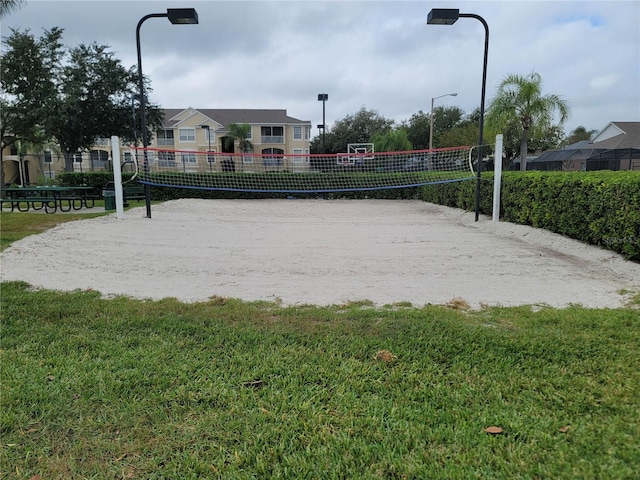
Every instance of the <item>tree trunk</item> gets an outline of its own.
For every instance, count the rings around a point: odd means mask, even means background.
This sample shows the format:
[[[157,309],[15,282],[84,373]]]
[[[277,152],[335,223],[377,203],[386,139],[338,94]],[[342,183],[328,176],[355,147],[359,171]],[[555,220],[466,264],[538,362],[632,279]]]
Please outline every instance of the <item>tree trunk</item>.
[[[524,129],[521,140],[520,151],[520,171],[526,171],[527,163],[527,152],[528,148],[527,147],[528,129]]]
[[[0,149],[0,188],[4,188],[5,186],[5,177],[4,164],[2,152]]]
[[[64,157],[65,168],[64,169],[65,172],[73,172],[74,170],[74,154],[65,152],[63,155]]]

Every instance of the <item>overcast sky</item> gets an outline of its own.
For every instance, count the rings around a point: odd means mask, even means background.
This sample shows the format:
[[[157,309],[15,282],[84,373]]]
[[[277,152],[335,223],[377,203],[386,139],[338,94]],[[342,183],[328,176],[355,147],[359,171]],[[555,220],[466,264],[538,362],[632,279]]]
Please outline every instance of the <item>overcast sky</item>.
[[[578,126],[600,131],[610,121],[640,121],[640,2],[636,0],[610,1],[394,1],[216,1],[212,0],[136,1],[83,1],[27,0],[26,6],[2,19],[1,36],[8,36],[11,28],[28,29],[37,36],[54,27],[64,28],[63,42],[69,47],[95,42],[108,45],[127,68],[136,64],[135,26],[146,13],[165,13],[167,8],[196,7],[200,25],[171,25],[164,17],[146,20],[141,29],[141,48],[144,74],[150,78],[153,89],[151,100],[165,108],[229,108],[286,109],[290,116],[313,123],[313,135],[317,135],[316,125],[322,123],[322,103],[317,100],[318,93],[327,93],[326,118],[328,126],[365,106],[399,123],[419,111],[430,112],[432,98],[455,92],[457,97],[446,96],[435,100],[435,106],[458,106],[468,114],[480,105],[484,33],[480,21],[464,17],[452,26],[426,25],[427,15],[432,8],[459,8],[461,12],[478,14],[487,21],[490,31],[487,82],[487,107],[500,81],[508,74],[526,75],[534,71],[542,76],[544,94],[558,94],[570,103],[572,115],[564,127],[567,134]]]

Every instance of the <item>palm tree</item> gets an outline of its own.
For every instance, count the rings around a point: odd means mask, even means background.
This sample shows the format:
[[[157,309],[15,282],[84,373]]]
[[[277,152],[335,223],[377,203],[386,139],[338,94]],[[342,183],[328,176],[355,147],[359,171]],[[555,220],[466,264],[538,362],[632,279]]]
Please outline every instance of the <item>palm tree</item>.
[[[236,142],[241,153],[248,153],[253,151],[253,144],[247,138],[251,130],[251,126],[248,124],[240,124],[232,123],[228,125],[228,132],[222,140],[223,142],[223,152],[234,152]],[[222,165],[223,171],[235,171],[235,163],[232,158],[228,158],[222,161]]]
[[[520,148],[520,170],[525,171],[529,136],[550,129],[555,111],[559,114],[559,127],[567,120],[570,114],[569,104],[561,97],[557,95],[542,95],[542,77],[533,71],[530,75],[524,76],[511,74],[504,78],[498,87],[497,94],[492,100],[488,110],[486,120],[488,129],[493,132],[498,133],[505,131],[511,126],[517,125],[518,129],[521,133]]]
[[[0,19],[5,17],[5,16],[13,11],[18,9],[22,7],[22,6],[26,4],[26,0],[0,0]]]
[[[247,153],[253,151],[253,144],[247,138],[251,130],[251,126],[248,124],[241,124],[232,123],[227,126],[229,130],[226,136],[227,142],[233,142],[229,147],[237,141],[238,143],[238,147],[242,153]]]

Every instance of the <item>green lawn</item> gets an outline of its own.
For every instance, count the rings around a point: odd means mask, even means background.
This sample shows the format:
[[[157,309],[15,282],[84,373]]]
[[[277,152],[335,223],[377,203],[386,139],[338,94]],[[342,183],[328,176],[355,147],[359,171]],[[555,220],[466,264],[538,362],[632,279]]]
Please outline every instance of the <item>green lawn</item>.
[[[635,308],[609,310],[530,308],[487,308],[479,311],[433,306],[397,305],[375,308],[365,302],[322,308],[311,306],[284,307],[274,303],[251,303],[217,297],[203,303],[184,304],[172,299],[155,302],[119,298],[102,300],[97,292],[35,291],[24,283],[2,283],[0,446],[0,479],[138,478],[142,479],[251,478],[475,478],[632,479],[640,469],[640,312]],[[502,427],[502,434],[489,434],[486,427]]]

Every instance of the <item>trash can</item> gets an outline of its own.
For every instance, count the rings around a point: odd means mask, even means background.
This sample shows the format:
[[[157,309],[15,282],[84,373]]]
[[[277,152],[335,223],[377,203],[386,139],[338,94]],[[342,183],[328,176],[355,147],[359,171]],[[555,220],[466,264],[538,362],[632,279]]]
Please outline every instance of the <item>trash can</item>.
[[[108,184],[103,188],[102,193],[104,200],[105,211],[116,210],[115,193],[115,188],[112,184]]]

